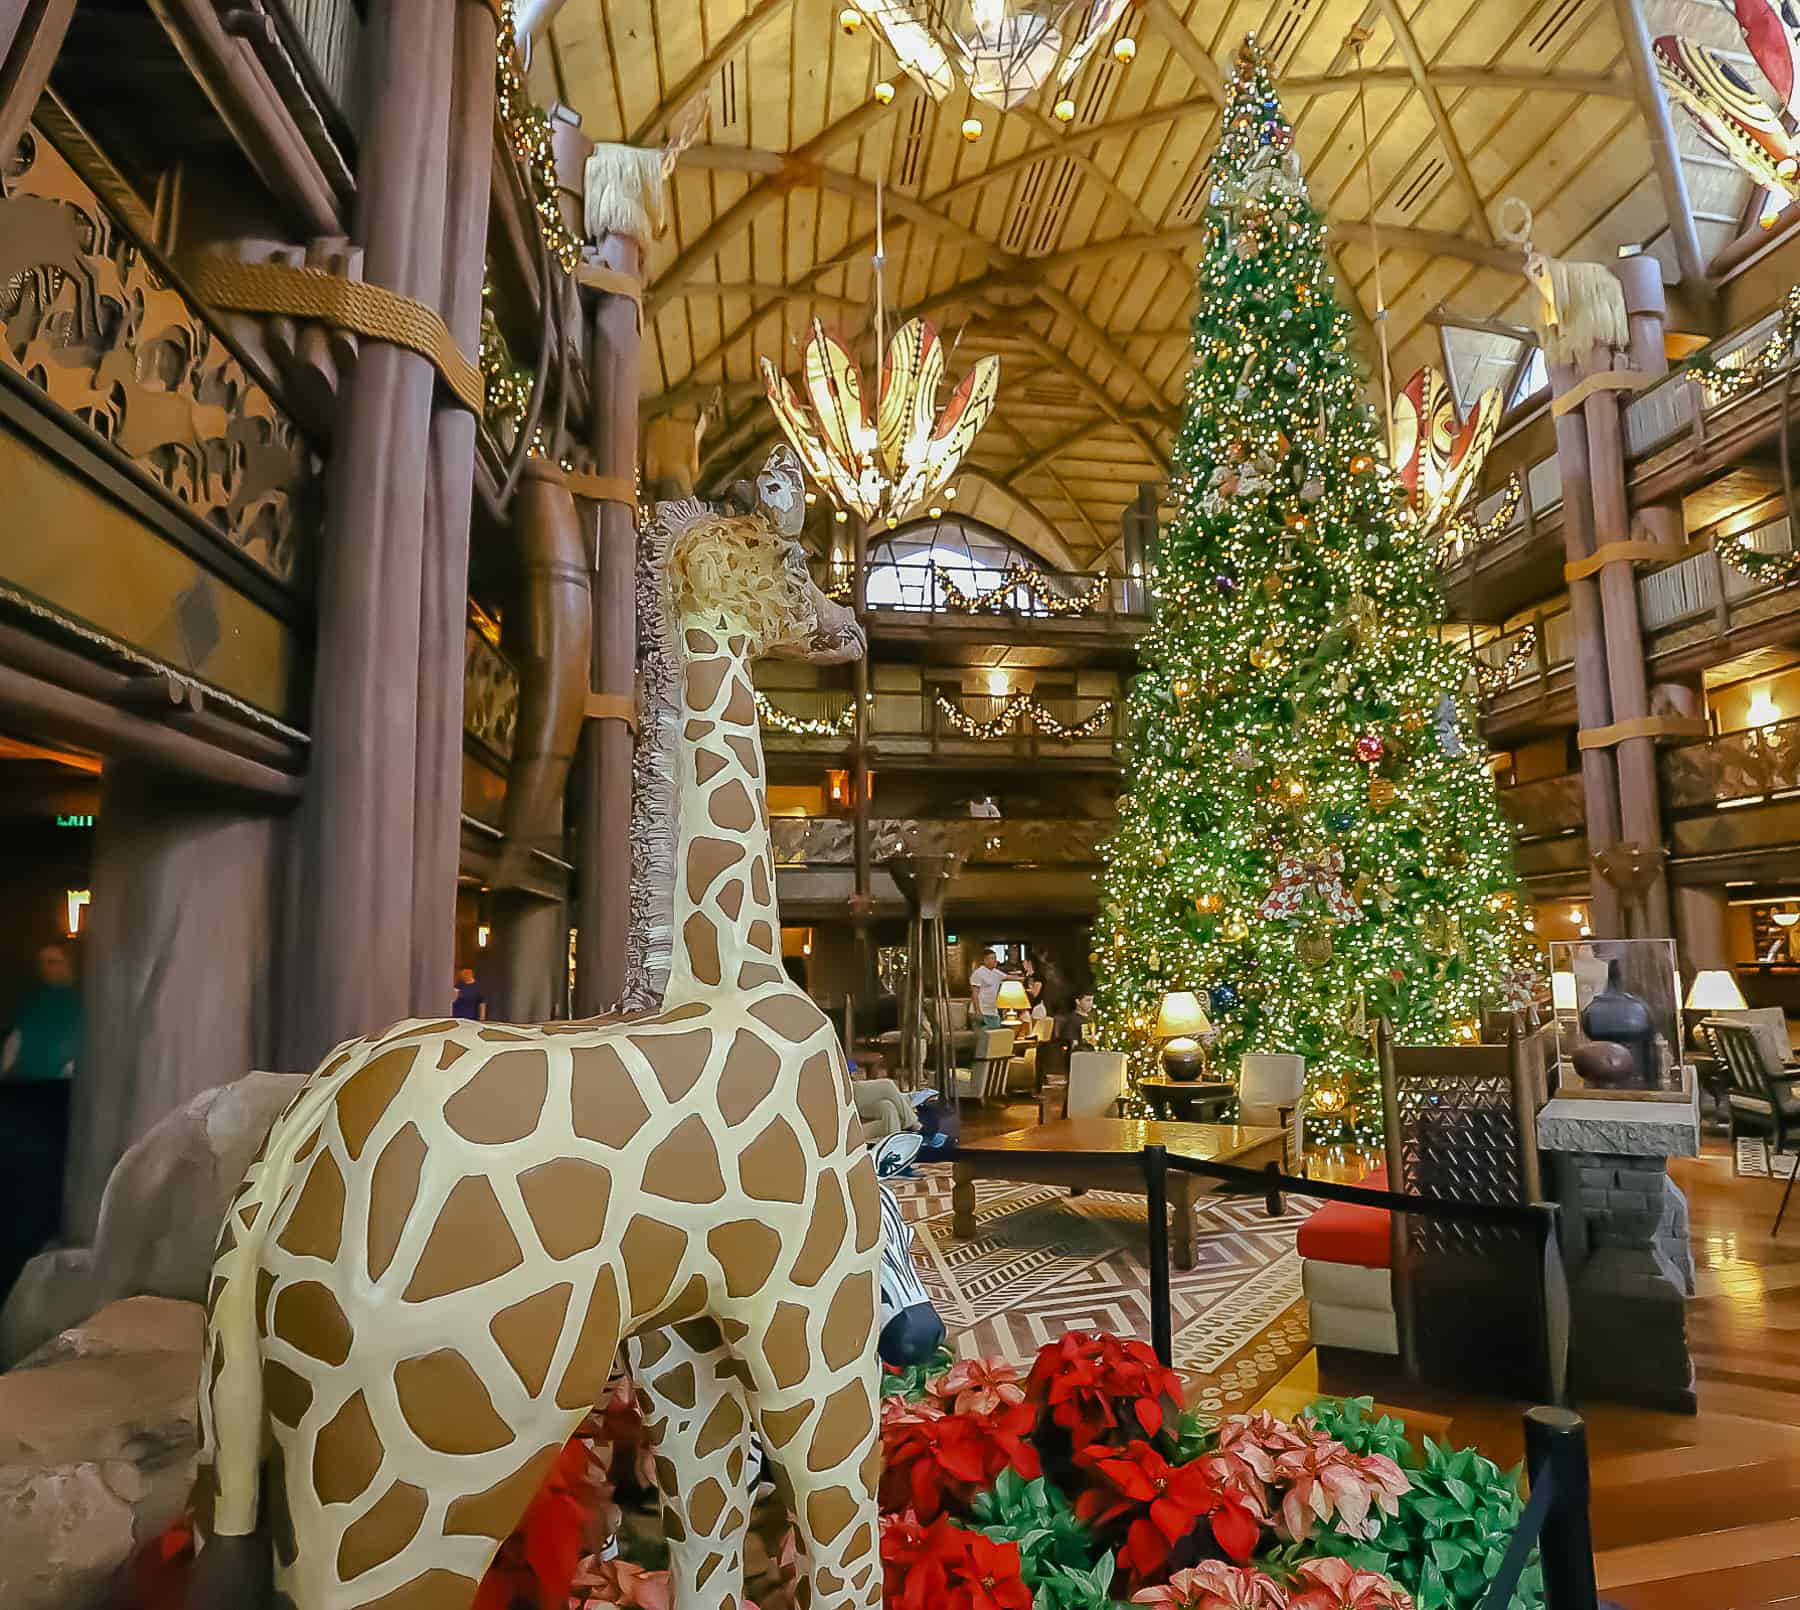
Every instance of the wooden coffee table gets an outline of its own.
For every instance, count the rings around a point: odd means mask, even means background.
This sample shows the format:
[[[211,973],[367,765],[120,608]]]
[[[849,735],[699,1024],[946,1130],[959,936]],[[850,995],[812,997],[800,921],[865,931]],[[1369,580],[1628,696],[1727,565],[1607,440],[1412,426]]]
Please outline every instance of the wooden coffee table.
[[[975,1180],[992,1179],[1142,1193],[1145,1183],[1138,1155],[1146,1144],[1161,1144],[1174,1154],[1255,1169],[1283,1162],[1286,1132],[1278,1128],[1093,1118],[1054,1121],[987,1139],[958,1144],[953,1159],[953,1235],[962,1240],[975,1236]],[[1168,1174],[1168,1194],[1173,1209],[1172,1260],[1176,1268],[1192,1269],[1197,1251],[1193,1208],[1198,1197],[1217,1188],[1202,1177],[1171,1169]]]
[[[1163,1075],[1152,1075],[1141,1078],[1137,1088],[1149,1103],[1157,1118],[1167,1120],[1209,1122],[1219,1118],[1224,1107],[1237,1098],[1237,1086],[1234,1082],[1215,1080],[1176,1080]]]

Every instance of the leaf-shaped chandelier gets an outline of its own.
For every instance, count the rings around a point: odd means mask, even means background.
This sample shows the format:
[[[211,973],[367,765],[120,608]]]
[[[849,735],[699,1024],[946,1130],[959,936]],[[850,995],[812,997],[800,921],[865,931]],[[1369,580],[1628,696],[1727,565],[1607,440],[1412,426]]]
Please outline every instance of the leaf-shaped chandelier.
[[[1505,405],[1501,386],[1482,392],[1467,420],[1459,424],[1451,388],[1439,372],[1428,366],[1417,371],[1393,400],[1390,436],[1391,462],[1405,489],[1415,525],[1427,534],[1441,534],[1476,486],[1496,436]]]
[[[867,17],[893,51],[901,66],[936,101],[950,93],[959,72],[972,96],[1004,111],[1022,102],[1053,78],[1066,87],[1128,6],[1131,0],[858,0],[853,9]]]
[[[981,357],[958,386],[940,414],[936,402],[945,367],[944,349],[933,326],[917,317],[900,326],[887,346],[874,422],[869,417],[855,360],[815,317],[804,351],[803,378],[810,409],[770,358],[760,360],[766,391],[777,420],[815,482],[867,521],[894,526],[947,482],[994,409],[999,383],[999,357]]]

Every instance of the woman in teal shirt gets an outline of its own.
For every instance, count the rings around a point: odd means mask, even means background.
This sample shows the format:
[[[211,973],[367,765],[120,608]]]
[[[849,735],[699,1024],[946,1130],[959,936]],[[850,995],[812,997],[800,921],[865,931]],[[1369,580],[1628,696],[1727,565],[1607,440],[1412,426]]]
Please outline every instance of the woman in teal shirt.
[[[13,1030],[0,1051],[0,1075],[25,1080],[45,1080],[71,1077],[79,1053],[81,1036],[81,1013],[79,997],[66,951],[59,945],[47,945],[37,955],[41,984],[21,999],[14,1016]]]

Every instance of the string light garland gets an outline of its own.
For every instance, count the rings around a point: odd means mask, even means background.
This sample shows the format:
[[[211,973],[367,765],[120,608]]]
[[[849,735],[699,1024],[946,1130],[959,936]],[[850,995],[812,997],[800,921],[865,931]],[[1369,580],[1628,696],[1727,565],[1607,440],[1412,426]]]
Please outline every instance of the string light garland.
[[[534,214],[549,253],[565,273],[573,273],[582,259],[582,242],[566,225],[559,205],[557,176],[549,116],[533,103],[525,86],[516,51],[516,18],[513,0],[501,0],[496,48],[496,85],[497,109],[501,124],[524,173]]]
[[[806,718],[793,715],[777,706],[760,690],[754,692],[754,701],[762,725],[769,729],[795,735],[824,738],[846,736],[853,729],[855,722],[855,702],[852,698],[835,716],[824,719]]]
[[[1522,501],[1523,483],[1516,473],[1509,477],[1500,506],[1493,516],[1484,521],[1476,521],[1466,516],[1459,516],[1450,521],[1444,529],[1439,560],[1440,565],[1448,565],[1467,552],[1478,551],[1506,531],[1510,526]]]
[[[1728,366],[1713,362],[1701,354],[1690,362],[1687,372],[1695,376],[1705,390],[1709,405],[1717,405],[1771,379],[1793,360],[1796,339],[1800,334],[1800,284],[1789,289],[1777,316],[1776,327],[1762,347],[1742,362]]]
[[[503,423],[521,424],[528,412],[534,377],[530,371],[516,364],[490,304],[491,285],[484,285],[479,364],[484,379],[483,418],[490,431],[498,434],[497,427]]]
[[[1008,696],[995,716],[985,720],[974,717],[942,694],[937,695],[936,702],[939,711],[961,735],[982,741],[991,741],[1010,734],[1022,720],[1042,734],[1065,742],[1092,738],[1106,730],[1112,719],[1113,701],[1104,699],[1088,716],[1077,722],[1064,724],[1029,694],[1020,689]]]
[[[1015,557],[1007,563],[1000,582],[986,591],[964,592],[942,562],[933,561],[931,569],[950,609],[964,614],[1002,614],[1013,610],[1017,591],[1023,588],[1034,610],[1062,618],[1081,616],[1098,607],[1106,596],[1110,579],[1104,572],[1094,577],[1086,592],[1072,597],[1053,591],[1048,577]]]
[[[1740,533],[1715,539],[1713,545],[1720,558],[1741,574],[1752,580],[1773,584],[1785,584],[1800,576],[1800,550],[1771,553],[1752,548]]]
[[[1148,581],[1157,609],[1126,704],[1127,756],[1115,830],[1103,846],[1094,952],[1099,1043],[1126,1053],[1134,1080],[1157,1068],[1156,1016],[1166,993],[1191,990],[1206,1003],[1217,1033],[1214,1058],[1233,1066],[1245,1052],[1291,1052],[1305,1057],[1310,1132],[1323,1143],[1381,1143],[1381,1103],[1370,1029],[1384,1017],[1401,1043],[1447,1044],[1503,997],[1505,983],[1532,954],[1515,891],[1511,838],[1464,690],[1471,685],[1465,647],[1440,637],[1439,536],[1407,517],[1405,486],[1381,452],[1380,427],[1350,349],[1351,321],[1334,288],[1323,217],[1312,204],[1267,67],[1253,41],[1236,58],[1205,179],[1204,238],[1184,413],[1172,456],[1169,520]],[[1295,879],[1294,867],[1331,871]]]
[[[1483,698],[1491,698],[1513,687],[1524,674],[1526,668],[1531,662],[1537,646],[1537,626],[1531,622],[1522,631],[1503,662],[1497,667],[1489,665],[1476,654],[1471,657],[1478,689]]]

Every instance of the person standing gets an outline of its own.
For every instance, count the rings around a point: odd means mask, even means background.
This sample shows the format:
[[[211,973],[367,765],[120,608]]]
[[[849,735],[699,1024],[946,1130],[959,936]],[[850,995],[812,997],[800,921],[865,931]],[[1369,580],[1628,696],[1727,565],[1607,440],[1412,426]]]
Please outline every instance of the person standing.
[[[997,965],[997,953],[991,948],[983,951],[977,966],[970,973],[971,1022],[975,1027],[996,1028],[1002,1025],[997,1004],[998,991],[1007,978]]]
[[[60,944],[45,945],[36,953],[40,984],[21,999],[15,1013],[13,1029],[0,1049],[0,1075],[21,1080],[71,1079],[80,1049],[82,1024],[80,1002],[67,952]]]
[[[487,1017],[487,1004],[478,984],[473,968],[464,967],[458,972],[451,1011],[454,1017],[473,1020],[485,1021]]]

